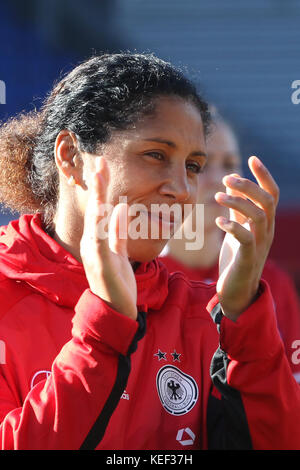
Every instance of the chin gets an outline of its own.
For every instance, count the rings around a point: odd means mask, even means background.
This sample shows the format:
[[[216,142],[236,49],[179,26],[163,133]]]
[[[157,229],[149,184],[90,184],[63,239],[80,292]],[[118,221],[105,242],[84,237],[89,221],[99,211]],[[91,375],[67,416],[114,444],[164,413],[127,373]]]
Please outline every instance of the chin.
[[[130,260],[138,262],[149,262],[156,258],[162,251],[165,246],[169,240],[147,240],[140,239],[136,240],[129,240],[128,245],[128,256]]]

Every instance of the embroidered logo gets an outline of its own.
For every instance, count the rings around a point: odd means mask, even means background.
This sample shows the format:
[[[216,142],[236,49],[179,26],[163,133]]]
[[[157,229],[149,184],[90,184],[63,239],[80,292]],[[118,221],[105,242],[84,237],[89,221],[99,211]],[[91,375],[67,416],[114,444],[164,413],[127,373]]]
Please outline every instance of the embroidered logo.
[[[192,430],[189,428],[185,428],[178,430],[178,431],[176,439],[182,446],[190,446],[194,444],[195,438],[196,437]]]
[[[122,396],[121,394],[121,399],[129,400],[130,399],[129,394],[125,391],[127,390],[124,390]]]
[[[172,352],[171,355],[173,358],[173,362],[177,362],[175,361],[181,362],[180,359],[181,354],[177,353],[175,349],[174,350],[173,354]]]
[[[194,379],[190,376],[184,373],[176,367],[171,365],[165,365],[157,372],[156,382],[158,394],[163,407],[164,407],[167,412],[173,415],[182,415],[188,413],[193,408],[197,401],[199,393],[198,391],[198,387]]]
[[[158,361],[165,360],[163,361],[167,361],[167,352],[163,352],[159,349],[157,350],[159,351],[152,356],[157,357]],[[174,348],[174,352],[169,354],[172,356],[173,360],[173,362],[181,362],[180,357],[182,355],[181,353],[177,353],[175,349]]]
[[[160,362],[162,359],[166,361],[167,360],[166,358],[166,354],[168,353],[160,351],[160,349],[158,349],[158,351],[155,355],[154,353],[154,357],[156,356]]]

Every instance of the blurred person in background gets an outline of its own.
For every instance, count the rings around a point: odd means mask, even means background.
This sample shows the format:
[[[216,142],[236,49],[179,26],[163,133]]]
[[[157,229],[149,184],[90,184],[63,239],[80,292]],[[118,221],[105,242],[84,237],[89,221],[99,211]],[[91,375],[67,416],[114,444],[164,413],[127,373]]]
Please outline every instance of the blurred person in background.
[[[162,260],[170,272],[183,271],[190,279],[209,283],[218,281],[219,273],[218,259],[224,236],[222,232],[214,222],[218,216],[226,216],[226,208],[220,206],[215,199],[216,192],[224,189],[222,178],[229,174],[242,174],[242,159],[239,146],[238,139],[232,127],[220,114],[216,108],[212,105],[211,112],[213,123],[207,141],[207,147],[208,159],[203,172],[200,176],[200,182],[198,196],[198,203],[204,204],[204,244],[201,250],[190,250],[186,249],[187,240],[184,236],[184,230],[180,238],[173,237],[169,242],[161,255]],[[300,301],[293,280],[290,275],[269,257],[265,265],[262,277],[269,283],[274,300],[278,326],[295,379],[300,383],[300,355],[297,351],[300,343]]]

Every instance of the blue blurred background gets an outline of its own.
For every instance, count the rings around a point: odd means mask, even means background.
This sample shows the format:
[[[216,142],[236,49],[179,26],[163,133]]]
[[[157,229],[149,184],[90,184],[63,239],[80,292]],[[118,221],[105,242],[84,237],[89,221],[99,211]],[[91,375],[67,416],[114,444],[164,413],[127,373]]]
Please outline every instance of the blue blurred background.
[[[125,51],[153,52],[177,65],[185,68],[189,76],[196,82],[208,101],[215,103],[223,115],[231,122],[239,138],[244,159],[253,154],[260,156],[270,169],[280,187],[281,193],[277,229],[278,235],[272,251],[278,257],[285,253],[284,261],[288,264],[288,256],[294,260],[289,262],[300,265],[299,243],[300,235],[300,104],[292,103],[292,82],[300,79],[300,2],[296,0],[208,0],[25,0],[11,0],[7,2],[1,0],[0,7],[0,80],[6,84],[5,103],[0,104],[0,119],[3,120],[21,111],[39,107],[43,98],[60,74],[68,71],[80,61],[96,53]],[[283,250],[283,241],[288,237],[290,255]],[[10,219],[11,214],[1,214],[0,225]],[[246,164],[243,171],[249,176]]]

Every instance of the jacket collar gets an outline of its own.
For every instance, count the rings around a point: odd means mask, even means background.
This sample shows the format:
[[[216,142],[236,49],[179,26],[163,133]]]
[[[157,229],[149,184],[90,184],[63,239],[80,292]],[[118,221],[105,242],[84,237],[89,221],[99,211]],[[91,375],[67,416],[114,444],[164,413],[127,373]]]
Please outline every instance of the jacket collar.
[[[25,282],[34,290],[42,294],[57,304],[65,307],[74,308],[83,291],[88,288],[88,284],[82,263],[78,261],[43,230],[40,214],[24,215],[8,224],[8,226],[0,228],[0,272],[8,278]],[[150,262],[140,264],[135,271],[137,286],[137,305],[139,310],[147,311],[150,309],[159,310],[168,295],[168,272],[164,265],[157,259]]]

